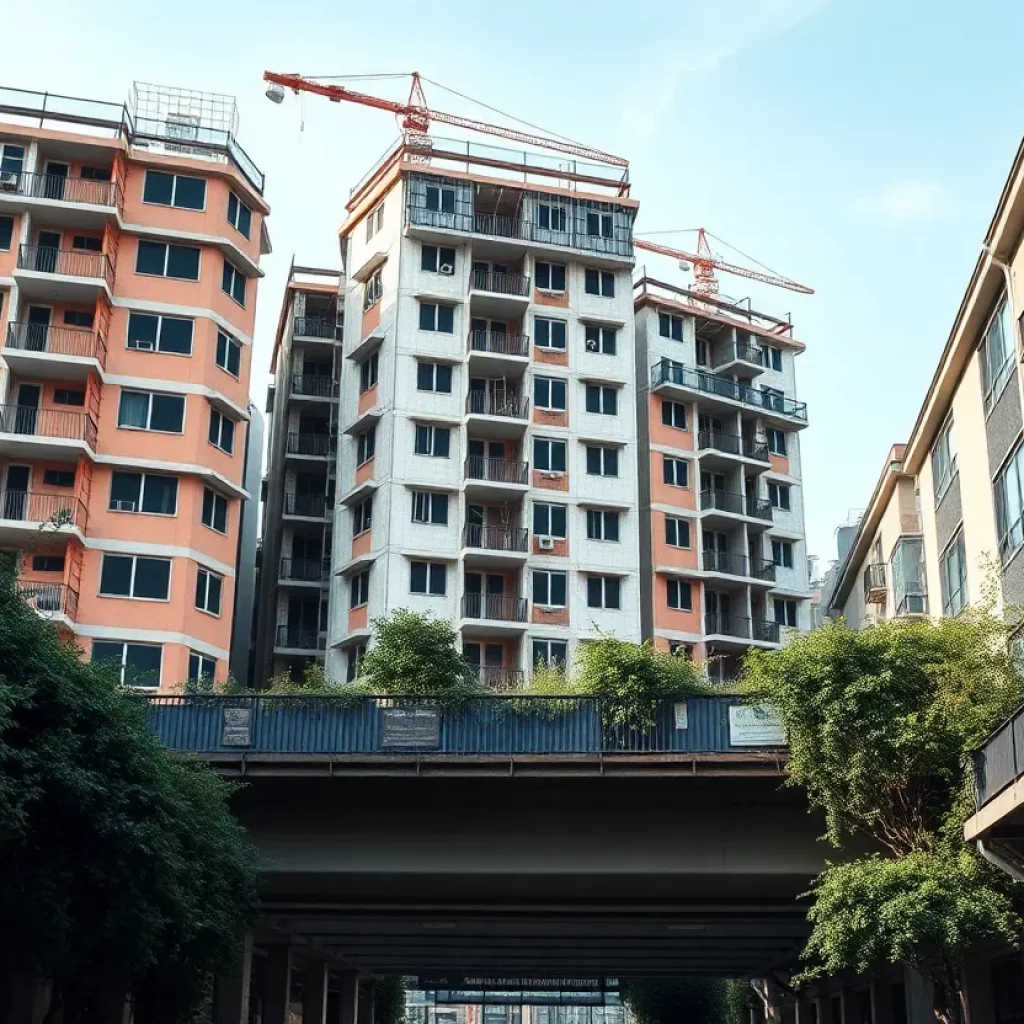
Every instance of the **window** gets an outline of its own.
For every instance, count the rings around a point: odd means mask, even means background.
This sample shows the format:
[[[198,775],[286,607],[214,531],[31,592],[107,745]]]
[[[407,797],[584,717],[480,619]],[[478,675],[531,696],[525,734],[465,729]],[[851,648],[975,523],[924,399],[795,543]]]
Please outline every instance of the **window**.
[[[200,272],[200,249],[195,247],[175,245],[159,242],[153,242],[140,239],[137,244],[136,273],[153,276],[163,276],[180,279],[199,281]]]
[[[666,586],[667,600],[667,606],[672,609],[677,610],[692,611],[692,594],[690,582],[676,579],[669,579]]]
[[[378,381],[379,361],[379,353],[375,351],[360,364],[360,394],[366,393],[369,389],[377,385]]]
[[[182,318],[135,312],[131,312],[128,317],[127,348],[139,351],[156,351],[175,354],[190,355],[192,350],[194,322],[191,318]]]
[[[195,604],[196,608],[214,615],[220,615],[221,607],[221,597],[223,581],[222,577],[200,566],[197,573]]]
[[[788,511],[791,510],[791,500],[790,485],[777,483],[769,481],[767,486],[769,500],[772,508],[784,510]]]
[[[178,483],[177,477],[154,474],[146,474],[114,470],[111,476],[111,486],[108,506],[110,511],[167,515],[176,515]]]
[[[234,377],[238,378],[240,374],[241,345],[232,338],[218,330],[216,352],[216,365],[223,369]]]
[[[228,501],[226,497],[208,488],[204,488],[203,497],[202,517],[201,521],[206,526],[222,534],[227,532]]]
[[[931,454],[934,492],[936,504],[941,500],[957,471],[957,458],[953,422],[951,418],[943,425]]]
[[[455,275],[456,252],[454,248],[424,245],[421,248],[421,270],[448,275]]]
[[[25,151],[24,147],[11,144],[0,145],[0,174],[20,175],[23,171]]]
[[[235,423],[216,409],[211,406],[208,437],[211,444],[220,449],[227,454],[233,454],[233,446]]]
[[[613,297],[615,293],[615,276],[613,272],[587,268],[585,272],[585,290],[586,294],[600,295],[606,297]]]
[[[537,226],[543,229],[563,232],[567,230],[567,212],[565,207],[548,203],[537,203],[536,211],[537,215]]]
[[[446,213],[454,213],[456,204],[456,191],[455,187],[428,184],[425,189],[425,209]]]
[[[365,659],[367,648],[367,644],[358,644],[351,647],[348,652],[346,658],[346,681],[350,682],[355,681],[359,674],[363,660]]]
[[[182,433],[185,407],[185,396],[135,391],[121,388],[118,416],[118,427],[126,429],[138,429],[172,433]]]
[[[32,570],[44,572],[63,572],[64,566],[64,556],[60,555],[35,555],[32,559]]]
[[[950,616],[958,615],[966,607],[968,600],[964,536],[962,527],[940,557],[940,575],[943,615]]]
[[[535,317],[534,322],[535,345],[540,349],[566,350],[566,321]]]
[[[425,492],[417,491],[412,493],[412,522],[436,525],[448,525],[448,495],[444,493]]]
[[[368,278],[364,285],[364,292],[363,307],[365,311],[374,305],[382,298],[383,290],[382,268],[379,268]]]
[[[534,639],[532,643],[532,657],[534,666],[543,666],[547,667],[564,666],[567,660],[567,642],[562,640],[542,639]]]
[[[410,565],[410,593],[443,596],[446,592],[446,567],[445,563],[418,561],[412,561]]]
[[[785,457],[787,454],[787,444],[785,432],[774,428],[767,429],[767,443],[769,452]]]
[[[586,460],[587,474],[610,477],[618,477],[618,449],[614,447],[594,446],[586,446]]]
[[[419,329],[427,331],[450,334],[454,332],[454,306],[431,303],[421,302],[419,313]]]
[[[374,236],[378,232],[383,229],[383,224],[384,204],[382,203],[370,211],[366,219],[366,241],[369,242]]]
[[[106,553],[103,558],[99,591],[101,596],[113,596],[155,600],[168,600],[169,588],[171,560],[167,558],[157,558],[128,555],[117,555]]]
[[[0,219],[0,250],[9,251],[12,245],[14,221],[12,216],[2,216]]]
[[[215,681],[217,661],[213,659],[194,651],[190,651],[188,666],[188,681],[195,684],[210,686]]]
[[[588,212],[586,215],[587,231],[587,235],[605,238],[609,238],[613,237],[613,216],[609,213]]]
[[[450,452],[450,428],[425,425],[420,424],[416,426],[414,450],[416,454],[447,458]]]
[[[617,350],[617,330],[613,328],[605,328],[594,325],[585,325],[585,352],[597,354],[615,355]]]
[[[419,361],[417,367],[417,390],[450,394],[452,390],[452,369],[451,365],[423,361]]]
[[[688,464],[687,460],[667,456],[663,456],[663,482],[673,486],[688,487]]]
[[[620,598],[621,582],[619,577],[607,576],[590,576],[587,580],[587,603],[590,608],[620,609]]]
[[[793,568],[793,544],[790,540],[772,539],[771,543],[772,547],[772,556],[774,564],[780,567],[789,568]]]
[[[560,378],[534,377],[534,403],[537,408],[552,411],[566,411],[566,381]]]
[[[75,472],[72,470],[62,470],[46,469],[43,476],[44,484],[48,486],[71,488],[75,486]]]
[[[783,358],[781,349],[773,346],[768,346],[762,349],[762,363],[768,368],[774,371],[781,372],[783,368]]]
[[[152,688],[158,687],[160,682],[162,648],[158,645],[152,645],[94,640],[92,644],[92,661],[109,666],[117,673],[119,681],[124,685]]]
[[[566,445],[564,441],[545,438],[535,438],[533,446],[533,463],[534,469],[549,472],[566,472]]]
[[[542,262],[536,262],[535,267],[535,280],[537,288],[544,291],[564,292],[566,287],[566,267],[562,264]]]
[[[989,410],[1001,394],[1004,386],[1012,374],[1014,363],[1014,344],[1009,315],[1008,304],[1004,297],[989,323],[980,347],[985,409]]]
[[[98,167],[82,166],[79,173],[82,180],[91,180],[108,182],[111,181],[112,173],[111,168],[102,168]]]
[[[228,196],[227,213],[228,223],[247,239],[250,237],[251,225],[251,210],[232,191]]]
[[[610,386],[586,385],[586,412],[607,415],[617,415],[617,388]]]
[[[152,170],[147,170],[143,192],[143,202],[149,204],[172,206],[184,209],[203,210],[205,206],[206,183],[204,179]]]
[[[370,529],[372,525],[372,511],[373,503],[372,498],[367,498],[354,507],[353,512],[353,535],[356,536]]]
[[[232,297],[235,302],[244,308],[246,299],[246,279],[244,274],[229,261],[225,258],[223,263],[222,280],[222,290],[227,294]]]
[[[615,511],[594,509],[587,509],[587,535],[588,539],[619,542],[619,513]]]
[[[566,607],[567,577],[566,572],[555,572],[543,570],[534,570],[532,574],[532,598],[535,605],[547,607]]]
[[[994,484],[997,524],[1000,558],[1005,565],[1024,543],[1024,468],[1024,446],[1019,445],[996,478]]]
[[[775,598],[773,601],[774,620],[778,625],[795,628],[797,625],[797,602],[794,600]]]
[[[661,403],[662,423],[668,426],[683,430],[687,430],[686,408],[684,404],[670,401],[663,399]]]
[[[61,388],[55,388],[53,395],[54,404],[84,407],[85,401],[85,392],[81,390]]]
[[[540,536],[550,536],[564,539],[567,534],[567,506],[535,502],[533,506],[533,534]]]
[[[350,586],[350,608],[354,608],[366,605],[369,599],[369,594],[370,572],[367,570],[356,575],[351,579]]]
[[[681,518],[666,516],[665,521],[665,540],[667,545],[688,549],[691,545],[691,532],[689,520]]]
[[[662,313],[659,316],[659,335],[674,340],[683,342],[683,317]]]
[[[96,252],[102,252],[102,239],[98,237],[81,235],[74,235],[72,239],[72,248],[78,250]]]
[[[375,433],[376,429],[375,426],[357,435],[357,466],[362,465],[374,457],[375,451]]]
[[[94,320],[94,314],[90,311],[65,310],[63,314],[63,323],[67,326],[92,329]]]

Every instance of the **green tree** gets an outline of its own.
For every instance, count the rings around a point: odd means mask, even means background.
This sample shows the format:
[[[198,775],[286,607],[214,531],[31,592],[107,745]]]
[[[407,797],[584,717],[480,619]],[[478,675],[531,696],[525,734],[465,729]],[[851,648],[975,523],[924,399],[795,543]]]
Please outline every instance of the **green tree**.
[[[936,622],[896,620],[857,632],[838,622],[796,637],[780,652],[754,652],[747,658],[744,685],[772,703],[789,731],[789,784],[804,787],[812,807],[824,813],[827,839],[846,854],[843,863],[831,864],[813,885],[812,935],[806,948],[803,980],[844,969],[860,971],[881,960],[909,963],[929,971],[937,987],[936,1017],[954,1023],[963,1019],[960,972],[965,954],[980,941],[1015,941],[1021,926],[1002,877],[962,843],[961,827],[969,805],[969,753],[1018,704],[1024,691],[1008,650],[1007,625],[991,615],[971,612]],[[886,853],[856,856],[866,843]]]
[[[228,806],[230,788],[203,764],[171,758],[147,727],[145,701],[121,687],[107,670],[80,660],[78,651],[16,597],[12,566],[5,562],[0,571],[0,933],[10,938],[0,970],[0,1000],[10,998],[17,977],[53,980],[54,1013],[63,1005],[65,1022],[86,1021],[101,999],[133,992],[140,1022],[181,1021],[201,995],[210,973],[231,956],[256,906],[255,858]]]
[[[406,1016],[406,987],[404,979],[400,976],[387,976],[376,981],[374,987],[374,1018],[375,1024],[404,1024]]]
[[[720,979],[683,978],[679,979],[631,979],[624,987],[623,998],[637,1024],[747,1024],[749,1017],[745,999],[746,983]]]

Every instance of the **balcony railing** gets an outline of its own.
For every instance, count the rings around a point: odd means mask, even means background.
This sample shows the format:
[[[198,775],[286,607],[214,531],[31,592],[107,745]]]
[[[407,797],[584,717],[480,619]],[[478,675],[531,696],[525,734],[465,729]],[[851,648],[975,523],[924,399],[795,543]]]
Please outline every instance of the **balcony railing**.
[[[530,278],[525,275],[514,273],[474,270],[472,288],[476,291],[483,291],[521,297],[529,296],[530,286]]]
[[[120,190],[117,182],[78,178],[32,172],[21,172],[11,177],[5,175],[0,178],[0,194],[12,192],[33,198],[108,207],[115,207],[119,205]]]
[[[286,446],[287,454],[326,457],[332,455],[336,450],[336,438],[323,434],[288,433]]]
[[[73,495],[6,490],[0,492],[0,519],[22,521],[29,523],[49,523],[55,526],[72,525],[84,529],[87,522],[87,510],[83,502]]]
[[[757,579],[767,581],[776,581],[776,566],[773,560],[758,557],[750,558],[750,575]]]
[[[519,669],[491,666],[476,666],[476,678],[480,684],[498,692],[514,691],[521,690],[525,684],[525,673]]]
[[[16,264],[18,269],[33,271],[54,275],[96,279],[103,279],[109,287],[113,288],[113,272],[107,256],[103,253],[35,245],[20,245]]]
[[[329,559],[282,557],[280,565],[280,579],[304,582],[324,582],[328,580],[330,575],[330,566]]]
[[[0,405],[0,433],[9,433],[42,438],[58,438],[85,442],[95,450],[97,433],[96,424],[90,414],[51,409],[43,409],[14,405]]]
[[[769,499],[748,495],[746,498],[746,515],[750,517],[770,522],[773,521],[773,508]]]
[[[525,357],[529,356],[529,336],[522,334],[511,334],[482,330],[476,330],[469,333],[469,349],[474,352],[484,352],[503,355]]]
[[[867,565],[863,574],[864,599],[870,603],[884,603],[887,589],[886,578],[886,565],[882,562]]]
[[[88,358],[94,358],[104,365],[107,347],[98,332],[89,329],[54,326],[24,322],[10,322],[8,326],[5,347],[13,350]]]
[[[284,648],[316,651],[325,649],[326,645],[325,639],[321,638],[317,629],[292,626],[286,624],[277,626],[275,647]]]
[[[462,599],[462,618],[483,619],[499,621],[527,622],[527,602],[525,598],[488,594],[465,594]]]
[[[703,449],[712,449],[729,454],[738,455],[764,462],[770,462],[769,450],[766,442],[752,439],[716,430],[705,429],[698,432],[698,448]]]
[[[758,345],[745,342],[737,342],[731,345],[724,345],[715,349],[715,364],[720,365],[735,361],[741,361],[762,366],[762,350]]]
[[[466,479],[487,481],[499,483],[524,484],[528,483],[528,464],[524,461],[486,458],[481,456],[470,456],[465,461],[464,470]]]
[[[709,634],[730,636],[740,638],[750,638],[751,632],[751,622],[749,618],[734,616],[720,613],[710,612],[705,614],[705,632]]]
[[[747,559],[743,554],[725,551],[706,549],[702,551],[702,566],[705,571],[717,572],[737,576],[747,576]]]
[[[335,320],[322,317],[308,317],[295,316],[293,320],[293,337],[309,337],[323,339],[340,340],[339,334],[340,330]]]
[[[47,618],[62,615],[71,620],[76,620],[79,593],[66,584],[19,582],[16,585],[16,593],[38,614]]]
[[[529,401],[527,397],[511,391],[482,391],[472,390],[467,394],[466,403],[467,414],[482,415],[519,419],[524,419],[528,416]]]
[[[463,547],[518,553],[527,553],[528,532],[526,528],[506,526],[488,526],[480,524],[465,524],[463,531]]]
[[[749,495],[717,489],[705,489],[700,492],[700,504],[702,510],[716,510],[768,521],[773,521],[773,511],[769,500]]]
[[[753,620],[752,625],[752,638],[759,641],[773,643],[780,643],[781,627],[779,623],[768,620]]]
[[[285,514],[313,518],[324,518],[332,508],[325,495],[321,494],[300,494],[288,492],[285,495],[285,503],[284,510]]]
[[[295,374],[292,378],[292,394],[310,397],[331,398],[338,394],[338,383],[330,376]]]

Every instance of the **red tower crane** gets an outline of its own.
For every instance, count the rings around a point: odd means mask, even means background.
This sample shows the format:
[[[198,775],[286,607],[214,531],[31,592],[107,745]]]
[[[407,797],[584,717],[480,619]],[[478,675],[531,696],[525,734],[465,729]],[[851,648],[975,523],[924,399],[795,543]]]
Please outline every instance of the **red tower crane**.
[[[333,102],[347,101],[392,112],[399,117],[402,128],[415,134],[426,135],[432,123],[442,123],[504,138],[585,159],[628,168],[628,160],[594,148],[566,140],[533,134],[435,110],[428,107],[419,72],[411,73],[412,82],[408,102],[402,103],[363,93],[333,84],[327,84],[301,75],[265,71],[263,77],[271,84],[267,91],[267,96],[278,103],[283,97],[283,89],[290,89],[297,93],[308,92],[324,96]]]
[[[716,296],[720,290],[715,274],[717,270],[804,294],[813,294],[813,289],[788,278],[764,271],[750,269],[723,261],[714,256],[707,241],[705,228],[698,228],[697,253],[691,253],[639,238],[633,238],[634,247],[677,258],[686,270],[686,264],[692,264],[694,279],[693,291],[703,295]]]

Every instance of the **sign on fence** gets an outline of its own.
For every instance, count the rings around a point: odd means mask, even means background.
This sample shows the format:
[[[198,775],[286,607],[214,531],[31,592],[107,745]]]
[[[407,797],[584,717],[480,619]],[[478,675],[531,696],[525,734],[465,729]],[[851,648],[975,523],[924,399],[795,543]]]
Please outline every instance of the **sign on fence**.
[[[770,706],[765,704],[757,705],[733,705],[728,708],[729,724],[729,741],[731,746],[786,746],[786,735],[784,726]]]
[[[684,730],[688,729],[688,703],[686,701],[674,703],[674,725],[676,730]]]
[[[221,743],[222,746],[251,746],[251,720],[252,712],[251,708],[229,708],[224,708]]]
[[[381,712],[381,748],[436,748],[440,746],[440,714],[436,708],[383,708]]]

